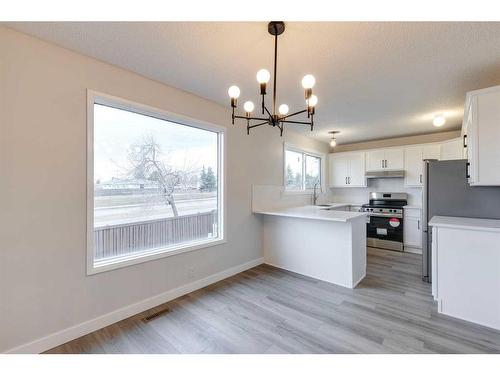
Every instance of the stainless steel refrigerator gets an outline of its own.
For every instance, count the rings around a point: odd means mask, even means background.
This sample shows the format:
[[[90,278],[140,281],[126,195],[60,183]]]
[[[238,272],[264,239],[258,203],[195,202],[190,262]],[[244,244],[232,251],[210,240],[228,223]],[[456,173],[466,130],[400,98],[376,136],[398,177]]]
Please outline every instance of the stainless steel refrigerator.
[[[431,232],[428,227],[429,220],[434,216],[447,216],[500,219],[500,187],[471,187],[467,181],[467,160],[449,160],[445,161],[425,160],[423,171],[423,193],[422,244],[423,248],[422,259],[422,276],[425,281],[432,282],[431,268]]]

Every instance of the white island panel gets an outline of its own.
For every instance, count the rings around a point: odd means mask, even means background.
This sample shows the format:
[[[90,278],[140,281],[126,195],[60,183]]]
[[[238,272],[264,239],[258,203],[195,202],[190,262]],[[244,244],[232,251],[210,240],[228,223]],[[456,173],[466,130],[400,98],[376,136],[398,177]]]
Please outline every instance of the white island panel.
[[[366,222],[365,215],[359,215],[346,217],[332,212],[332,218],[328,219],[324,217],[312,219],[308,214],[303,218],[292,216],[285,216],[269,214],[264,214],[264,250],[265,262],[274,266],[349,288],[353,288],[366,276]],[[337,216],[338,220],[332,220],[333,216]]]

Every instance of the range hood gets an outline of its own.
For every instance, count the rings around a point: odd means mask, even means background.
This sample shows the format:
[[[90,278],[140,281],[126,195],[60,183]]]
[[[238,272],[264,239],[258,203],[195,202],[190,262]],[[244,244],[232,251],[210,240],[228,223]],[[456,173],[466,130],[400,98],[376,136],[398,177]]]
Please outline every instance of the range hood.
[[[392,170],[390,171],[376,171],[366,172],[365,175],[366,178],[404,178],[404,170]]]

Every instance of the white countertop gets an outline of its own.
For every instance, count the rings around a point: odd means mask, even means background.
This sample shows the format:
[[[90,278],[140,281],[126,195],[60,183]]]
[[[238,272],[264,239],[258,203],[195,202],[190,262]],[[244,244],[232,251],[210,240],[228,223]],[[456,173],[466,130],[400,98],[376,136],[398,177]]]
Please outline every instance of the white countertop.
[[[279,216],[299,218],[306,219],[321,220],[339,222],[347,222],[366,215],[365,213],[357,212],[343,211],[327,210],[326,207],[309,205],[307,206],[302,206],[285,208],[275,209],[267,209],[255,211],[253,212],[259,214]],[[352,204],[336,203],[332,203],[329,207],[341,207],[350,205]]]
[[[500,232],[500,220],[491,219],[469,218],[462,217],[440,216],[434,216],[429,222],[429,226],[441,227],[465,229],[488,231],[495,231]]]

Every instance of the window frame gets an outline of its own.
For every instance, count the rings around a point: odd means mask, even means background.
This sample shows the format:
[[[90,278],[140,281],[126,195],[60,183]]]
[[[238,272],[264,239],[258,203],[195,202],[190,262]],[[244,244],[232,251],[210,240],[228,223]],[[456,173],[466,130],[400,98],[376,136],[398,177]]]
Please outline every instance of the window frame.
[[[219,245],[227,242],[225,230],[226,222],[225,196],[226,178],[225,154],[226,146],[226,128],[222,126],[180,115],[147,105],[110,95],[87,89],[87,140],[86,177],[87,181],[86,192],[86,270],[88,276],[95,274],[163,258]],[[204,240],[160,248],[109,260],[103,260],[96,266],[94,256],[94,146],[94,104],[99,104],[179,124],[217,133],[218,142],[218,169],[217,178],[218,190],[217,194],[218,208],[218,238]]]
[[[320,159],[320,187],[319,191],[324,193],[325,189],[325,173],[326,169],[325,164],[325,154],[297,146],[293,144],[287,142],[283,142],[283,185],[284,193],[292,195],[295,194],[311,194],[314,189],[310,188],[309,189],[305,188],[305,180],[306,156],[316,157]],[[286,151],[291,151],[301,153],[303,158],[302,165],[302,189],[287,189],[286,182]]]

